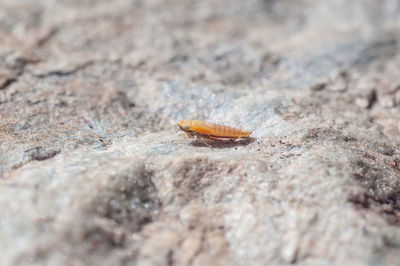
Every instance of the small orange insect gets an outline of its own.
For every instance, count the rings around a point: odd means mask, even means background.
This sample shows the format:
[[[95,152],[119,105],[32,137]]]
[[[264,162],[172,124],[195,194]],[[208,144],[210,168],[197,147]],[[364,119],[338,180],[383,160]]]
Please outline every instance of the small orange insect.
[[[180,129],[182,130],[192,137],[196,136],[202,138],[218,140],[233,140],[245,138],[249,138],[253,131],[247,131],[238,129],[231,127],[198,120],[182,120],[177,123]]]

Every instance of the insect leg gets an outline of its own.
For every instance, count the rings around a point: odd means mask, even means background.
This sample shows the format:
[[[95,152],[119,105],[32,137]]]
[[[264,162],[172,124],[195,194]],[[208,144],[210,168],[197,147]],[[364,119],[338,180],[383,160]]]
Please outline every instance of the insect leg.
[[[212,148],[212,146],[205,141],[204,140],[200,140],[200,142],[204,144],[210,148]]]
[[[205,139],[209,139],[207,135],[200,134],[196,133],[194,133],[194,135],[195,139],[209,147],[212,148],[212,146],[205,141]]]
[[[217,137],[208,135],[207,138],[215,140],[224,141],[228,140],[229,141],[234,141],[238,138],[232,137]]]
[[[195,136],[193,133],[189,132],[185,132],[188,137],[190,138],[194,138]]]
[[[205,138],[216,140],[223,140],[223,138],[214,137],[214,136],[207,135]]]

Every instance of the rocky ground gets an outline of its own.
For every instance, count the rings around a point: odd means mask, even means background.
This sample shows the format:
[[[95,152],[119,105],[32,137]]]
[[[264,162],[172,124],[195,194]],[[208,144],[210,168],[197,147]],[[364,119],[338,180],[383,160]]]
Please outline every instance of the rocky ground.
[[[400,149],[400,2],[396,0],[328,0],[245,0],[175,1],[81,0],[1,0],[0,9],[0,265],[383,265],[400,265]],[[252,130],[255,141],[234,144],[211,143],[211,147],[187,138],[175,125],[183,118],[200,119]]]

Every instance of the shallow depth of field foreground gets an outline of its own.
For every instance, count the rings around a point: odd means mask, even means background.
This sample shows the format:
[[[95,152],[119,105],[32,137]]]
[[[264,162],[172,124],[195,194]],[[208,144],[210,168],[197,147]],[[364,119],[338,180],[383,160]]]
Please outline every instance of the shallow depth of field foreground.
[[[113,1],[99,0],[1,0],[0,8],[0,266],[57,265],[63,266],[110,265],[227,265],[400,265],[400,2],[396,0],[245,0],[117,0]],[[205,142],[189,138],[175,124],[181,119],[199,119],[252,131],[253,141],[232,143],[216,141]]]

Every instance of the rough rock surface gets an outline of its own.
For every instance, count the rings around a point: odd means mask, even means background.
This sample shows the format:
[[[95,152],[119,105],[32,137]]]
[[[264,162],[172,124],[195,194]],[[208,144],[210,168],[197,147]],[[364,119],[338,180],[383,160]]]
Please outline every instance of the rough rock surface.
[[[142,1],[68,0],[1,0],[0,9],[0,265],[382,265],[400,265],[400,259],[400,17],[400,3],[396,0],[279,0]],[[255,141],[235,144],[211,143],[212,148],[188,138],[176,128],[176,121],[184,118],[202,119],[252,130]]]

